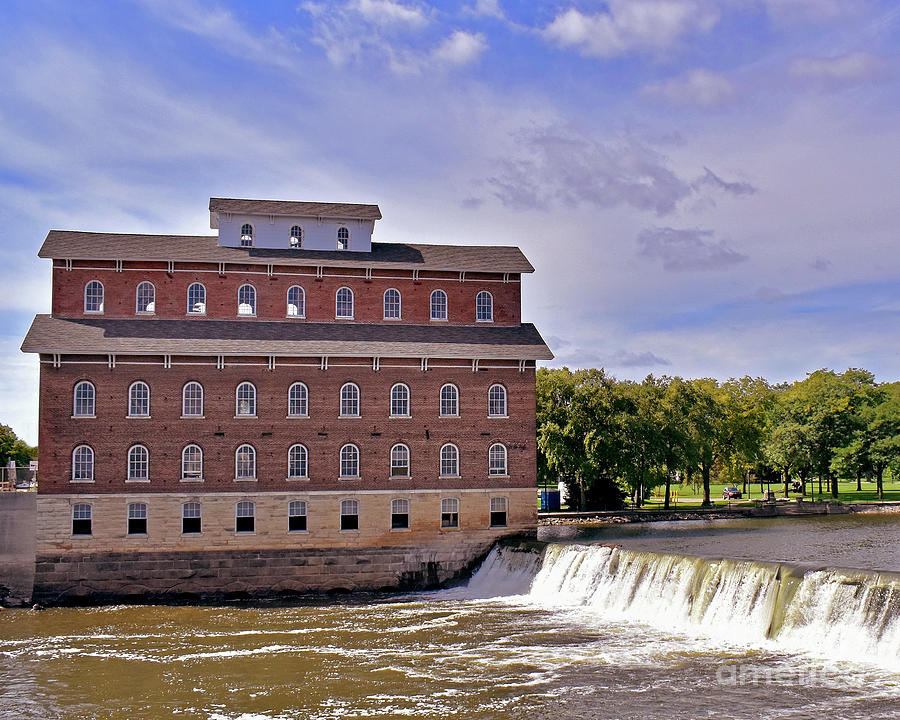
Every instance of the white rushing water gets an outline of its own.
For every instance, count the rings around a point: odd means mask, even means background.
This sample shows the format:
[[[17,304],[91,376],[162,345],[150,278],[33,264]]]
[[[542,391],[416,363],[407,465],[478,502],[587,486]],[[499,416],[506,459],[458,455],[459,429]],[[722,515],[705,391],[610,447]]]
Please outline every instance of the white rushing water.
[[[549,544],[540,557],[535,553],[518,553],[507,548],[495,549],[471,580],[469,598],[518,594],[521,600],[544,607],[575,607],[594,614],[602,621],[640,623],[668,631],[706,637],[722,644],[759,645],[787,651],[799,651],[821,657],[872,663],[886,670],[900,670],[900,579],[896,574],[834,569],[804,571],[795,566],[634,551],[600,545]]]

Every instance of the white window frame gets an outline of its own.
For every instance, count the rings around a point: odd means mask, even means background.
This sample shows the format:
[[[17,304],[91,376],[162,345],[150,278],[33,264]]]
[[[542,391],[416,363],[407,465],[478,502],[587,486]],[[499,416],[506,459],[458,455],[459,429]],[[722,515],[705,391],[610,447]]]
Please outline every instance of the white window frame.
[[[298,225],[293,225],[290,230],[289,239],[289,249],[302,249],[304,232],[302,226]],[[294,242],[295,238],[297,242]]]
[[[297,381],[291,384],[288,391],[288,409],[287,418],[309,418],[309,392],[308,387],[305,383]],[[302,396],[295,401],[302,406],[302,412],[294,412],[294,402],[295,400],[293,396],[295,388],[302,390]]]
[[[145,280],[140,282],[136,287],[135,304],[135,313],[139,315],[151,315],[155,314],[155,309],[156,289],[153,283]],[[142,287],[145,291],[149,287],[150,291],[150,301],[146,303],[146,297],[144,298],[145,302],[142,303]],[[143,303],[145,309],[140,309]],[[153,309],[146,309],[150,307]]]
[[[304,319],[306,317],[305,310],[306,306],[305,299],[305,291],[303,287],[299,285],[293,285],[287,289],[286,298],[286,318]],[[291,292],[295,290],[299,292],[299,302],[291,304]],[[297,309],[295,313],[291,313],[292,306]]]
[[[476,294],[476,322],[490,323],[494,321],[494,307],[493,296],[488,290],[482,290]],[[486,308],[487,310],[486,316],[482,317],[482,311]],[[482,301],[484,297],[488,298],[486,304]]]
[[[404,383],[397,383],[392,386],[390,393],[390,417],[395,418],[411,418],[411,392],[409,386]],[[400,393],[405,393],[405,397],[395,398],[395,392]],[[405,412],[396,412],[396,410],[403,410],[405,405]]]
[[[302,529],[289,529],[288,531],[292,533],[303,533],[308,532],[308,502],[304,500],[293,500],[288,502],[288,512],[289,524],[290,522],[290,518],[297,517],[303,517],[305,521],[304,523],[306,527]]]
[[[83,306],[85,314],[103,314],[104,310],[105,294],[105,289],[103,283],[98,280],[90,280],[85,284],[83,296],[84,303]],[[98,309],[89,309],[88,306],[89,290],[94,283],[100,288],[99,296],[92,293],[90,297],[99,297],[99,305]]]
[[[195,535],[202,534],[202,504],[197,501],[187,501],[182,503],[182,534]],[[184,519],[196,519],[200,521],[200,530],[185,533],[184,528]]]
[[[126,534],[130,536],[138,535],[141,536],[147,536],[149,529],[149,515],[148,504],[143,502],[128,503],[127,512],[127,517]],[[136,532],[131,532],[130,523],[131,520],[145,520],[144,532],[140,533]]]
[[[390,519],[391,523],[390,527],[392,531],[408,531],[410,528],[410,500],[406,498],[392,498],[390,507],[391,515]],[[394,527],[394,515],[406,515],[406,523],[404,526]]]
[[[460,471],[459,448],[453,443],[446,443],[441,447],[439,457],[440,461],[439,474],[440,477],[451,478],[460,477]],[[445,450],[449,452],[445,459]],[[450,456],[449,451],[452,451],[452,460]],[[449,468],[452,461],[453,467]]]
[[[73,449],[71,457],[71,482],[94,482],[95,462],[95,454],[91,446],[84,444],[80,444]],[[86,459],[78,460],[79,451],[87,451]],[[88,472],[79,472],[79,470],[86,467]]]
[[[287,480],[309,480],[309,475],[308,462],[309,456],[307,447],[301,443],[296,443],[289,448],[287,459]],[[295,462],[293,457],[295,450],[299,451],[300,457],[298,461],[301,473],[297,474],[293,473]]]
[[[508,417],[508,395],[506,387],[500,383],[494,383],[489,387],[488,396],[488,417],[497,418],[504,418]],[[497,398],[491,397],[498,388],[500,392]],[[502,401],[502,408],[496,408],[495,405]],[[496,410],[503,410],[499,412]]]
[[[96,388],[92,382],[88,380],[80,380],[75,385],[73,389],[73,403],[72,418],[92,418],[96,417]],[[90,399],[89,397],[90,412],[80,412],[80,406],[84,405],[88,403],[88,399],[83,397],[79,399],[79,388],[85,386],[90,388]]]
[[[506,527],[509,523],[509,504],[506,497],[491,497],[489,507],[489,523],[491,527]],[[502,513],[504,514],[504,523],[500,524],[494,524],[492,516],[496,513]]]
[[[181,481],[186,482],[203,482],[203,450],[197,443],[189,443],[182,449],[181,458]],[[199,462],[199,471],[191,470],[188,475],[187,464],[189,461],[193,464]],[[192,452],[196,450],[199,457],[199,461],[195,459],[188,461],[187,456],[188,451]]]
[[[447,293],[441,289],[434,289],[430,295],[430,320],[442,322],[448,321],[449,317],[449,301]]]
[[[195,281],[188,286],[187,293],[187,306],[186,315],[197,315],[201,316],[206,315],[207,304],[206,300],[207,294],[205,284]],[[192,290],[198,287],[201,299],[194,302],[192,302]],[[194,309],[196,305],[202,305],[202,310],[198,311]]]
[[[358,532],[359,526],[359,501],[355,499],[345,499],[340,501],[339,510],[340,508],[340,522],[339,527],[341,532]],[[347,528],[346,530],[342,527],[344,516],[356,516],[356,528]]]
[[[182,418],[205,418],[205,409],[204,405],[205,401],[205,391],[202,384],[198,381],[187,381],[182,389]],[[199,404],[199,413],[188,412],[188,400],[187,393],[189,386],[195,385],[200,389]],[[196,398],[191,398],[190,402],[195,402]]]
[[[258,391],[254,383],[247,381],[242,381],[237,386],[235,392],[235,418],[256,418],[258,409],[257,402]],[[249,412],[241,412],[241,389],[246,386],[252,389],[252,395],[250,401],[252,405]],[[247,402],[246,397],[243,402]]]
[[[257,317],[257,294],[255,286],[249,283],[245,283],[239,287],[237,295],[237,315],[240,317]],[[247,298],[253,301],[242,303],[242,291],[249,290]],[[241,312],[241,305],[248,305],[250,308],[250,312]]]
[[[256,449],[252,444],[248,443],[242,443],[235,451],[235,481],[257,481]],[[239,457],[243,450],[245,453],[248,448],[250,452],[250,472],[253,474],[241,474],[242,466],[242,462],[246,467],[246,462],[241,460]]]
[[[503,443],[496,442],[490,445],[489,450],[489,476],[494,477],[504,477],[508,476],[508,451],[506,447]]]
[[[136,380],[129,386],[128,399],[127,418],[142,418],[146,419],[151,417],[151,393],[149,384],[141,380]],[[135,388],[140,385],[146,387],[146,412],[134,412],[135,399],[133,395]]]
[[[390,451],[390,465],[389,476],[392,478],[407,478],[411,477],[411,455],[409,447],[404,443],[398,443],[393,445]],[[395,473],[395,468],[405,468],[405,472],[401,473]]]
[[[459,387],[452,383],[445,383],[441,388],[439,396],[439,414],[443,417],[459,417]],[[444,393],[445,389],[452,389],[453,393],[453,403],[455,410],[453,413],[445,412],[445,404]]]
[[[356,479],[360,478],[360,451],[358,446],[352,443],[347,443],[341,447],[339,455],[339,477],[343,479]],[[352,473],[345,473],[345,468],[356,471]],[[349,452],[353,452],[353,457],[350,456]],[[345,450],[349,453],[345,457]]]
[[[355,309],[355,300],[353,290],[346,286],[342,286],[335,292],[335,319],[354,319]],[[345,291],[349,294],[349,314],[346,313],[347,300],[341,300],[341,293]],[[341,314],[343,310],[344,314]]]
[[[398,289],[393,287],[385,290],[383,294],[383,320],[402,320],[402,295]],[[396,293],[396,304],[392,299],[391,304],[392,310],[395,304],[396,306],[396,314],[389,314],[388,311],[388,293]]]
[[[86,537],[92,535],[93,526],[92,519],[92,505],[89,503],[77,503],[72,506],[71,520],[72,524],[70,528],[72,536],[82,536]],[[87,520],[89,523],[88,528],[89,532],[74,534],[74,522],[78,520]]]
[[[350,382],[346,382],[341,388],[339,399],[339,417],[361,417],[361,392],[359,387],[356,383]],[[355,397],[345,396],[345,391],[351,391],[355,392]],[[355,404],[355,410],[351,407]],[[346,411],[349,408],[350,412]]]
[[[255,502],[246,500],[242,500],[235,504],[235,534],[255,534]],[[248,518],[252,518],[253,529],[249,530],[238,530],[237,525],[238,518]]]
[[[348,227],[344,226],[340,226],[337,231],[336,238],[336,249],[339,251],[349,250],[350,244],[350,231]]]
[[[150,482],[149,463],[149,449],[144,445],[139,443],[131,446],[128,451],[127,456],[127,473],[126,482],[140,482],[145,483]],[[134,457],[142,453],[143,457]]]
[[[440,508],[441,512],[440,525],[441,529],[448,529],[459,528],[460,524],[459,520],[460,516],[460,502],[459,498],[442,498]],[[447,525],[444,522],[444,515],[450,515]]]
[[[241,248],[252,248],[254,245],[254,240],[255,234],[253,225],[250,223],[245,223],[241,226],[239,243]],[[248,228],[250,232],[247,232]]]

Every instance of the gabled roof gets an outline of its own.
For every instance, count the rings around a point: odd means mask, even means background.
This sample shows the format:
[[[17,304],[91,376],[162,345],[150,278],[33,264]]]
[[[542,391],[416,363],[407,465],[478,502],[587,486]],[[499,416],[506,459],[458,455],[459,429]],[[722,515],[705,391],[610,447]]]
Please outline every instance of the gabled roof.
[[[51,230],[38,254],[42,258],[93,260],[138,260],[290,265],[295,266],[314,266],[359,267],[501,273],[531,273],[534,269],[518,248],[510,246],[473,246],[384,243],[373,242],[371,252],[354,252],[278,249],[219,247],[216,236],[185,236],[105,233]]]
[[[276,215],[281,216],[327,218],[342,220],[356,219],[371,220],[378,220],[382,218],[378,205],[342,203],[304,202],[222,198],[210,198],[209,208],[210,212],[226,212],[244,215]]]
[[[550,360],[553,355],[533,325],[507,326],[454,326],[314,323],[277,321],[184,319],[178,320],[146,319],[66,319],[37,314],[22,345],[23,352],[54,354],[104,354],[235,355],[420,357],[481,359]]]

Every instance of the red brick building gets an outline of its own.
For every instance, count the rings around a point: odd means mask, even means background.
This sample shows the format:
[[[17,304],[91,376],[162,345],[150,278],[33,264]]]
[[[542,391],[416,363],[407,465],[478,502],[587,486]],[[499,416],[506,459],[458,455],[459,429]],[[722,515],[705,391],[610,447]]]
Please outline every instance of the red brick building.
[[[218,236],[186,237],[51,231],[38,255],[53,260],[52,314],[36,316],[22,350],[40,354],[40,461],[35,598],[50,603],[86,597],[238,596],[312,590],[427,586],[443,582],[466,570],[500,535],[535,532],[535,363],[552,356],[533,326],[521,323],[521,274],[534,270],[517,248],[372,243],[378,206],[211,199],[211,224]]]

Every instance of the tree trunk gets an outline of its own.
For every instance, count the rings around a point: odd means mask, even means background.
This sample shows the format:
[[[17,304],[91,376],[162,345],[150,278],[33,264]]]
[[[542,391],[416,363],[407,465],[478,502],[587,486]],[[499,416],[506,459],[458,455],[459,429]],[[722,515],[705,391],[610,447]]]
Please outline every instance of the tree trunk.
[[[857,469],[856,473],[857,483],[857,492],[861,492],[862,488],[861,485],[861,481],[862,473],[861,469]]]
[[[584,486],[584,481],[582,476],[578,474],[577,481],[579,492],[579,508],[581,512],[586,511],[586,498]]]
[[[703,483],[703,498],[702,507],[711,507],[710,492],[710,473],[711,469],[709,465],[701,462],[701,471]]]
[[[671,478],[671,472],[667,469],[665,477],[665,492],[664,509],[669,511],[670,507],[670,500]]]
[[[833,498],[837,499],[839,495],[838,477],[836,473],[831,473],[829,472],[831,488],[831,494]]]
[[[822,484],[822,476],[821,471],[818,476],[818,497],[821,497],[823,493]]]
[[[785,498],[789,497],[790,483],[790,473],[788,469],[783,470],[783,494]]]
[[[883,500],[883,472],[884,468],[880,465],[876,470],[876,481],[877,493],[879,500]]]

